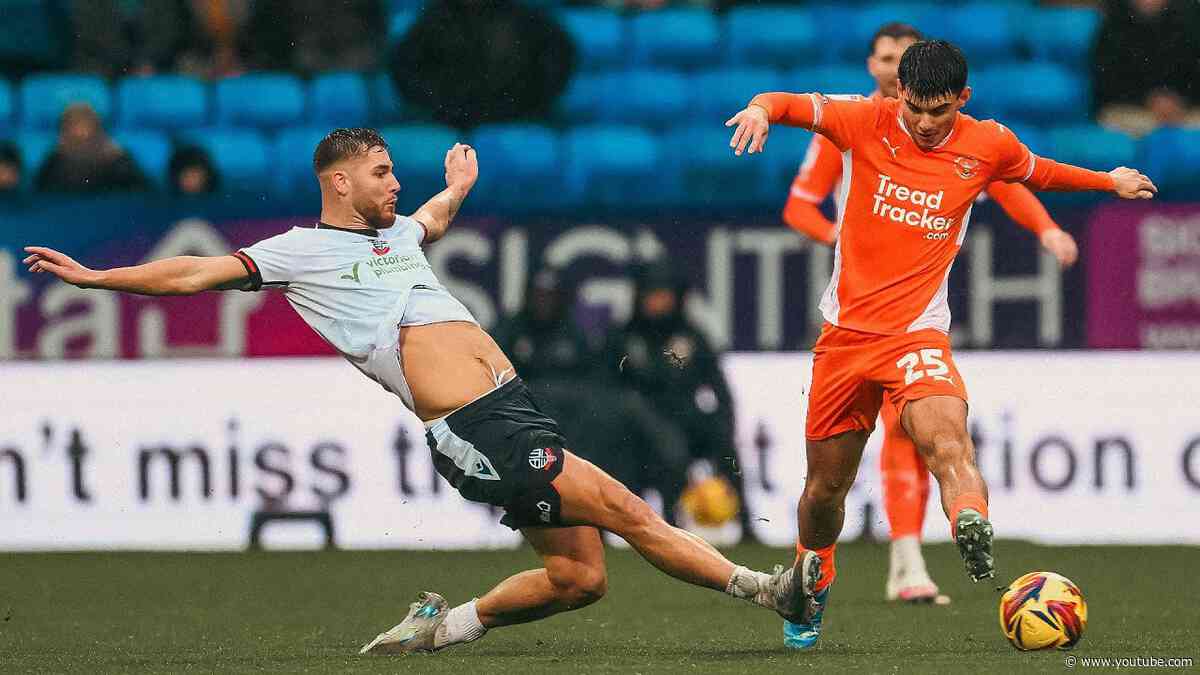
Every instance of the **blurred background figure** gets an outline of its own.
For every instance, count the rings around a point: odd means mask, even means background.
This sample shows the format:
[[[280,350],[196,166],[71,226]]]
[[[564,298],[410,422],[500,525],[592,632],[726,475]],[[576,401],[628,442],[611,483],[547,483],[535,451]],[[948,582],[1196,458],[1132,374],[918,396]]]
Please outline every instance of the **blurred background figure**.
[[[408,100],[429,109],[436,120],[462,129],[488,122],[542,118],[548,115],[554,102],[563,91],[575,66],[575,48],[569,36],[552,16],[540,10],[509,0],[438,0],[428,4],[393,52],[391,66],[397,89]]]
[[[544,267],[533,275],[527,288],[524,307],[517,313],[503,318],[492,331],[493,336],[510,358],[519,375],[531,384],[546,378],[587,378],[593,369],[592,350],[586,337],[573,318],[574,293],[564,283],[558,270]]]
[[[387,23],[382,0],[255,0],[247,28],[246,59],[256,69],[314,72],[340,70],[370,70],[379,66],[379,55],[383,50]]]
[[[58,144],[39,169],[35,183],[39,191],[90,193],[94,192],[143,190],[147,188],[147,181],[131,156],[112,140],[103,127],[99,115],[87,104],[77,103],[69,106],[60,117]]]
[[[1092,66],[1095,106],[1099,123],[1141,136],[1159,126],[1200,126],[1200,44],[1200,5],[1193,0],[1107,0],[1104,18],[1094,45]]]
[[[168,169],[171,193],[178,196],[192,196],[210,194],[216,191],[218,184],[216,170],[208,154],[202,149],[192,146],[185,146],[176,150],[171,157]]]
[[[665,261],[653,261],[638,267],[634,272],[635,286],[634,315],[628,323],[614,331],[608,338],[604,362],[615,369],[618,380],[643,395],[659,415],[680,426],[687,440],[690,459],[710,461],[714,474],[728,481],[737,494],[741,505],[738,515],[744,541],[755,538],[751,518],[745,498],[744,480],[738,464],[734,436],[733,401],[716,353],[701,332],[686,319],[683,309],[688,283],[684,276]]]
[[[17,194],[21,186],[22,176],[22,164],[20,155],[17,149],[11,142],[0,142],[0,197]]]

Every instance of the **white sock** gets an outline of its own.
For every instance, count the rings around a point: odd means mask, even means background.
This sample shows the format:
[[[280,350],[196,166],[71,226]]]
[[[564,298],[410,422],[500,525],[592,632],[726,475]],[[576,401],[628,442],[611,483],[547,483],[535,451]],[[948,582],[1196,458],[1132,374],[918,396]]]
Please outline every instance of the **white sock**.
[[[891,561],[894,569],[898,568],[898,574],[906,583],[928,583],[929,579],[922,553],[920,538],[915,534],[895,539],[891,543]]]
[[[449,610],[445,619],[435,632],[433,645],[435,650],[456,644],[474,641],[483,636],[487,630],[480,621],[476,605],[477,598]]]
[[[774,601],[769,590],[770,575],[741,566],[736,566],[727,584],[725,592],[734,597],[744,599],[762,606],[774,609]]]

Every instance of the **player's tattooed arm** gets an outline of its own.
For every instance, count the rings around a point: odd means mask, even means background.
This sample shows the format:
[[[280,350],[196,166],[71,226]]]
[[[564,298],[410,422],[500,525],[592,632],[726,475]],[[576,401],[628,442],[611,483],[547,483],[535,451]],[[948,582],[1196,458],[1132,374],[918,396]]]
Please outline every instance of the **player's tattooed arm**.
[[[83,288],[97,288],[146,295],[189,295],[208,290],[228,290],[240,288],[245,285],[249,274],[242,262],[232,256],[199,257],[195,256],[172,257],[140,265],[104,270],[94,270],[84,266],[65,254],[45,247],[29,246],[24,249],[30,255],[23,261],[32,273],[50,273],[67,283]]]
[[[478,165],[475,150],[468,145],[456,143],[447,153],[445,160],[445,175],[447,188],[433,197],[411,215],[426,228],[426,235],[422,243],[429,243],[440,239],[445,233],[450,223],[454,219],[478,177]]]

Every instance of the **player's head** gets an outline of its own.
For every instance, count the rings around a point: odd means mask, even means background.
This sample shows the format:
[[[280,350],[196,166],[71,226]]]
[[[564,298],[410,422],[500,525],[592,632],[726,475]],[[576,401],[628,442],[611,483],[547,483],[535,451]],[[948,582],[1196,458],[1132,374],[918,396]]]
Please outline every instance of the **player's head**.
[[[902,102],[900,107],[902,119],[919,147],[928,150],[942,142],[953,128],[958,112],[970,98],[970,88],[966,86],[968,71],[967,62],[961,50],[947,41],[934,40],[915,43],[904,52],[899,64],[897,93]]]
[[[396,194],[401,187],[392,172],[393,166],[386,142],[376,130],[367,128],[340,128],[331,132],[318,144],[313,157],[313,163],[322,191],[323,206],[337,203],[354,211],[373,227],[388,227],[395,219]]]
[[[882,26],[876,31],[871,40],[867,60],[867,67],[870,74],[874,79],[881,94],[886,97],[896,98],[899,62],[906,49],[913,44],[924,39],[922,35],[914,26],[899,22],[891,22]]]

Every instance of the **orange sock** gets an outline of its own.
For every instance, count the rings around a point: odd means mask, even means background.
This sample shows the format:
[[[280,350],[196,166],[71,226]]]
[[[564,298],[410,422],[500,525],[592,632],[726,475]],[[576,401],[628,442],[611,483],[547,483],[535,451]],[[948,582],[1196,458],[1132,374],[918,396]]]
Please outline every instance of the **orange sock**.
[[[836,577],[835,555],[836,543],[825,547],[811,550],[816,553],[821,563],[821,577],[814,589],[818,592],[825,589],[833,582]],[[796,546],[797,556],[802,555],[805,551],[810,550],[797,541]]]
[[[986,499],[982,494],[971,492],[967,492],[959,495],[951,504],[950,513],[951,535],[955,536],[956,525],[958,517],[962,510],[969,508],[975,510],[981,514],[984,518],[988,518],[988,505]]]
[[[881,414],[884,437],[880,461],[883,501],[892,540],[908,536],[921,536],[930,486],[928,470],[915,445],[900,424],[898,410],[889,395],[881,406]]]

